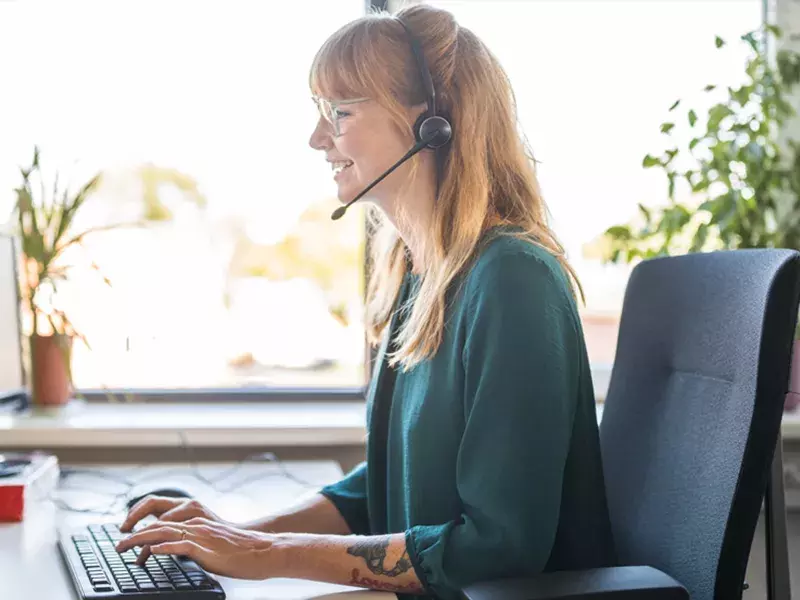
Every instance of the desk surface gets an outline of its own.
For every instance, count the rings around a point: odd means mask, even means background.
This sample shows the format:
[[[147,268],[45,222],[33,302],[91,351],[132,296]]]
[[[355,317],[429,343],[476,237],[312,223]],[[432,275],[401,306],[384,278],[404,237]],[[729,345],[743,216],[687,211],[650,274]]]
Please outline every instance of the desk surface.
[[[204,463],[196,468],[181,464],[167,464],[155,466],[78,466],[82,471],[64,478],[53,499],[40,502],[26,515],[23,523],[0,523],[0,581],[4,598],[11,600],[73,600],[77,598],[56,546],[57,530],[97,522],[120,522],[125,514],[124,497],[113,497],[126,489],[124,484],[100,476],[101,472],[139,483],[130,491],[135,494],[166,485],[185,489],[222,517],[238,522],[248,521],[288,506],[300,498],[341,477],[342,471],[334,461],[295,461],[280,464],[264,463]],[[219,577],[229,600],[290,600],[332,596],[362,600],[397,600],[394,594],[310,581],[289,579],[273,579],[262,581],[244,581]],[[75,512],[56,507],[55,499],[73,508],[108,509],[110,514],[104,515]]]

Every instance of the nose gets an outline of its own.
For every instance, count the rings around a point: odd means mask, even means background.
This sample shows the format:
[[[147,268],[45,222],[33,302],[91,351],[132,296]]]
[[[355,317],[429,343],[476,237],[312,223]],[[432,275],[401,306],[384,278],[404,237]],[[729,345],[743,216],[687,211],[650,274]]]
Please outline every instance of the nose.
[[[309,145],[316,150],[329,150],[332,146],[332,137],[329,124],[320,116],[309,140]]]

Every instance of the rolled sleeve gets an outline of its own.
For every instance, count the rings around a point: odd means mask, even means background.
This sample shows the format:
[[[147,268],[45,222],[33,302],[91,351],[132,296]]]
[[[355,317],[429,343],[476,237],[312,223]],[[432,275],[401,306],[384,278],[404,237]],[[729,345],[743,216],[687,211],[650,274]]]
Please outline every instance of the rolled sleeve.
[[[465,346],[462,356],[465,375],[465,428],[457,459],[457,487],[463,511],[459,518],[441,525],[418,525],[405,532],[409,555],[418,577],[432,594],[447,599],[459,598],[459,590],[474,582],[543,572],[552,551],[558,526],[563,482],[579,388],[580,369],[577,315],[566,280],[556,272],[553,266],[529,254],[500,255],[475,276],[466,322]]]
[[[370,529],[369,524],[366,485],[367,469],[366,461],[357,466],[340,481],[322,488],[319,492],[332,502],[344,519],[352,533],[358,535],[370,535]]]

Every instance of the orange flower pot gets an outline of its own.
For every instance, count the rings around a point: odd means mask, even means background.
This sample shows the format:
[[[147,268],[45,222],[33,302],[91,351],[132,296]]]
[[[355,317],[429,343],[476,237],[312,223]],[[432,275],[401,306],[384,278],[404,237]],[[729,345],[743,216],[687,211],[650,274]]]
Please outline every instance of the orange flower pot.
[[[72,339],[65,335],[52,335],[46,336],[32,335],[30,339],[31,357],[31,391],[33,404],[52,406],[66,404],[70,399],[72,391],[70,368]]]

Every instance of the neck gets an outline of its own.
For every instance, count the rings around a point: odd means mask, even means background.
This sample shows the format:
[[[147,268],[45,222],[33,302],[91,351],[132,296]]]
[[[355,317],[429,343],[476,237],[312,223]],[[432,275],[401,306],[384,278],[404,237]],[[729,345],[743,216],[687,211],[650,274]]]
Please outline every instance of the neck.
[[[399,234],[408,248],[411,256],[413,273],[419,274],[423,271],[425,263],[426,247],[429,237],[429,232],[432,226],[432,213],[434,197],[434,193],[432,189],[426,194],[405,194],[394,201],[398,209],[392,219]]]
[[[416,274],[420,274],[426,265],[425,254],[425,247],[429,238],[429,232],[433,224],[433,209],[436,195],[435,176],[435,170],[433,160],[422,160],[418,175],[406,184],[402,190],[385,203],[381,203],[387,216],[397,230],[410,252],[413,266],[412,271]]]

